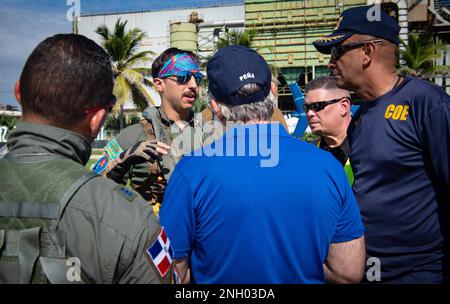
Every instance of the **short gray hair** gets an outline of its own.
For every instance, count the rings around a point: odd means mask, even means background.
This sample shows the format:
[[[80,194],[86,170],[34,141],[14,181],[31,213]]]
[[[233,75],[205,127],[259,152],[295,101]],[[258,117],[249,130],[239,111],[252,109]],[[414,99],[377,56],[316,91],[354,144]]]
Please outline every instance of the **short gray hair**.
[[[252,120],[255,121],[270,121],[273,113],[275,101],[274,102],[272,94],[270,94],[260,101],[249,104],[245,104],[236,106],[225,104],[218,100],[209,92],[208,99],[209,97],[209,101],[213,99],[217,101],[220,104],[222,117],[223,116],[226,121],[243,122],[245,123]],[[235,94],[240,95],[247,96],[252,95],[263,89],[260,86],[254,83],[249,83],[240,88]]]

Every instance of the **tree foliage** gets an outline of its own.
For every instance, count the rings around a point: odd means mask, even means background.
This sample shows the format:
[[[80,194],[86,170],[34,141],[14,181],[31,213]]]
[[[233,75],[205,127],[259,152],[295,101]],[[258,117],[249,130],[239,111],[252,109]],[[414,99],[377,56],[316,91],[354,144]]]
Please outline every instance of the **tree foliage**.
[[[120,113],[116,114],[112,114],[108,116],[105,123],[104,128],[108,136],[114,136],[119,133],[121,129],[121,121],[123,121],[123,126],[122,128],[125,128],[131,125],[138,123],[140,119],[136,114],[124,115],[123,113]]]
[[[415,33],[410,35],[408,41],[408,46],[403,40],[401,42],[405,49],[400,51],[402,58],[402,66],[399,70],[400,74],[405,75],[409,75],[421,77],[431,77],[435,75],[446,75],[450,73],[450,69],[448,66],[440,65],[435,65],[435,60],[441,56],[440,52],[446,49],[446,44],[434,42],[432,34],[424,32],[426,33]]]
[[[20,120],[19,117],[11,116],[3,114],[0,114],[0,126],[6,126],[10,132],[11,131],[12,131],[19,121]]]
[[[150,51],[145,51],[137,52],[139,46],[146,35],[141,29],[135,28],[127,31],[126,28],[127,21],[121,22],[120,17],[115,24],[113,32],[111,32],[106,25],[99,26],[95,31],[103,40],[102,45],[111,58],[115,82],[113,91],[117,99],[117,103],[115,107],[115,112],[123,111],[123,106],[127,101],[131,101],[142,111],[149,105],[154,105],[154,102],[147,90],[147,87],[154,87],[153,83],[145,77],[151,74],[151,70],[150,65],[153,60],[154,53]]]
[[[232,30],[226,31],[224,37],[220,37],[219,40],[216,45],[216,50],[232,45],[240,45],[244,46],[251,47],[252,44],[257,33],[257,31],[253,29],[250,29],[246,30]]]
[[[302,137],[301,140],[306,141],[304,142],[312,143],[319,138],[318,136],[313,134],[314,133],[306,132],[305,132]]]

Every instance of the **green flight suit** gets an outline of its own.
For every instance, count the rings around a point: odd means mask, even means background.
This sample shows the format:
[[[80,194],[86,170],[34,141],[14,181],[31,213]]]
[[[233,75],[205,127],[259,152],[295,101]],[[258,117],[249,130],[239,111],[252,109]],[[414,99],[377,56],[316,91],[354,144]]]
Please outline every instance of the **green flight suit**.
[[[130,179],[132,188],[141,194],[143,198],[152,204],[162,203],[164,191],[175,165],[183,155],[201,147],[202,145],[202,138],[200,126],[197,117],[192,113],[186,126],[182,129],[174,122],[170,120],[164,112],[158,107],[149,107],[142,113],[143,117],[140,123],[128,127],[121,131],[116,137],[111,140],[117,142],[121,149],[125,151],[141,141],[154,140],[160,141],[171,146],[171,153],[163,156],[161,161],[149,162],[142,163],[131,166],[125,175],[117,174],[114,171],[122,171],[120,165],[113,169],[110,174],[115,174],[121,177],[123,176],[122,180],[115,180],[125,185]]]
[[[151,208],[137,193],[104,178],[94,175],[84,168],[90,156],[91,146],[83,137],[71,131],[44,125],[21,122],[8,139],[9,152],[0,162],[0,281],[13,281],[19,276],[14,272],[5,274],[5,269],[15,269],[11,261],[17,259],[21,268],[24,261],[30,260],[30,252],[33,259],[33,245],[37,242],[34,238],[40,234],[40,257],[34,268],[35,272],[46,265],[51,271],[58,267],[68,271],[70,265],[64,266],[61,262],[73,257],[78,259],[81,270],[81,283],[169,283],[169,272],[162,278],[146,251],[157,239],[161,231],[161,227]],[[88,176],[74,194],[66,198],[67,205],[63,208],[55,208],[60,200],[74,184],[69,181]],[[52,283],[71,283],[66,281],[66,274],[58,273]],[[18,244],[8,244],[17,241],[14,235],[23,235]],[[60,212],[60,220],[55,220],[55,212]],[[33,276],[29,281],[42,283]],[[27,283],[28,279],[23,280],[21,272],[20,282]],[[19,251],[18,257],[14,257],[15,250]],[[45,263],[59,260],[59,263]],[[8,253],[12,253],[13,257],[7,257]],[[36,229],[36,222],[40,227]],[[30,272],[31,268],[25,270]]]

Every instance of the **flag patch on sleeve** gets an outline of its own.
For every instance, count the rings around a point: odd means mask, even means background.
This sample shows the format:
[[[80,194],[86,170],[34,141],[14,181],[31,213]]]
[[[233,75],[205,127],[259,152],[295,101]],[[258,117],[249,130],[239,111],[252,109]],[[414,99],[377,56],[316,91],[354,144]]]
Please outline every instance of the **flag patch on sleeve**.
[[[162,228],[160,233],[158,237],[154,243],[148,247],[146,251],[152,261],[158,270],[161,276],[164,277],[170,269],[172,262],[172,258],[173,254],[172,249],[170,245],[170,241],[165,232],[164,228]]]

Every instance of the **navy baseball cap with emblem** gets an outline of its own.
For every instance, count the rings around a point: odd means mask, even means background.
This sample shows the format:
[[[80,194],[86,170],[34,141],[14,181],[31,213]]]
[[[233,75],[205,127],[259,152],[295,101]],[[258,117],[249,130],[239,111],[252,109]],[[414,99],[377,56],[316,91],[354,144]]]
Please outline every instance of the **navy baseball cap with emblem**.
[[[373,5],[363,6],[355,7],[345,10],[341,15],[339,19],[338,24],[334,31],[330,35],[320,38],[312,43],[318,51],[325,54],[330,54],[332,47],[338,45],[345,40],[354,34],[368,35],[387,40],[398,45],[399,41],[398,35],[400,30],[398,23],[378,6]],[[378,17],[378,11],[375,10],[379,10],[379,19]]]
[[[261,101],[269,95],[272,76],[268,65],[264,58],[254,50],[244,46],[234,45],[223,48],[216,52],[212,58],[208,63],[207,67],[208,89],[217,101],[230,105],[235,106],[257,102]],[[263,89],[255,94],[247,96],[242,96],[235,94],[240,88],[249,83],[256,83]]]

